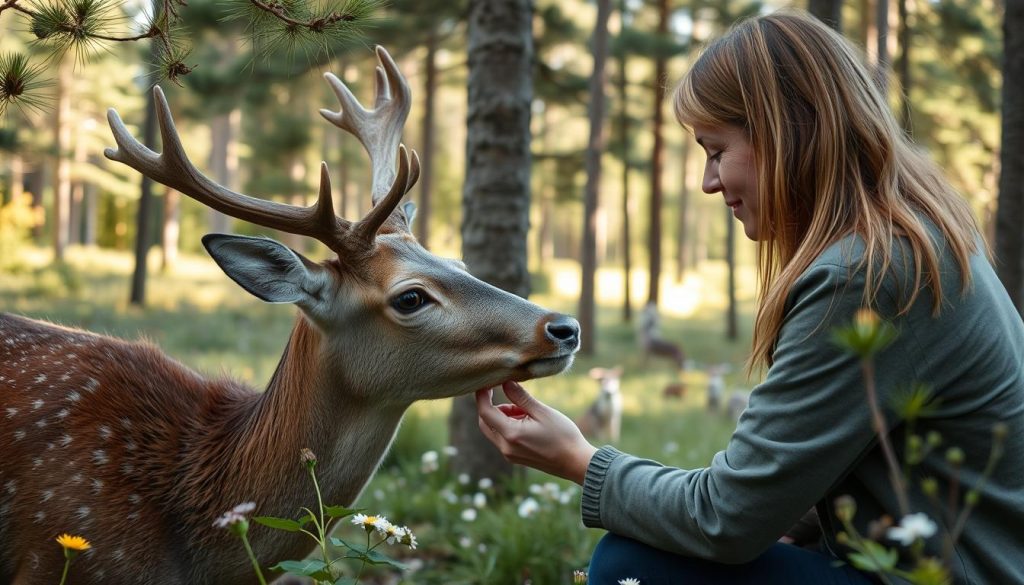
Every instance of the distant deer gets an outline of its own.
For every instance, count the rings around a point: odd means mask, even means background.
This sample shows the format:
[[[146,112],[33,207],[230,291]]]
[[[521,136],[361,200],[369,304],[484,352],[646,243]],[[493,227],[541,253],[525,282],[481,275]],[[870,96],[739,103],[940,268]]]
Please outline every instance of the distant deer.
[[[639,339],[645,362],[651,356],[667,358],[673,363],[678,371],[682,371],[684,367],[685,354],[681,346],[663,337],[660,332],[659,316],[656,304],[652,302],[645,305],[641,317]]]
[[[707,409],[712,412],[716,412],[721,408],[725,390],[725,375],[730,369],[728,364],[716,364],[708,367],[707,404]]]
[[[622,399],[620,385],[622,371],[621,367],[611,368],[592,368],[589,373],[590,377],[598,381],[599,385],[598,394],[594,401],[577,422],[577,425],[585,436],[616,442],[620,439],[622,408]]]
[[[414,401],[458,396],[503,382],[553,375],[568,368],[579,345],[579,323],[473,278],[459,261],[437,257],[418,245],[410,230],[413,208],[397,206],[418,176],[418,159],[398,143],[410,105],[410,89],[388,53],[378,46],[375,107],[367,111],[334,75],[325,76],[341,104],[341,111],[320,110],[325,119],[358,137],[370,156],[374,208],[358,222],[336,217],[326,165],[322,165],[318,203],[306,209],[236,194],[204,177],[185,155],[162,91],[154,89],[164,152],[158,155],[133,139],[113,109],[107,115],[118,146],[105,155],[230,216],[267,227],[316,238],[337,255],[317,264],[272,239],[208,234],[202,243],[227,275],[264,302],[297,304],[299,313],[278,367],[262,394],[231,378],[204,378],[146,343],[133,343],[0,313],[0,570],[0,583],[26,585],[58,582],[64,559],[54,537],[62,531],[86,537],[94,546],[73,564],[68,582],[79,584],[225,585],[256,582],[238,538],[211,525],[217,517],[240,502],[255,501],[257,515],[291,517],[317,500],[298,456],[308,446],[320,459],[317,469],[325,503],[351,505],[371,478],[394,436],[404,412]],[[310,542],[299,534],[256,527],[249,532],[253,549],[263,567],[310,552]]]

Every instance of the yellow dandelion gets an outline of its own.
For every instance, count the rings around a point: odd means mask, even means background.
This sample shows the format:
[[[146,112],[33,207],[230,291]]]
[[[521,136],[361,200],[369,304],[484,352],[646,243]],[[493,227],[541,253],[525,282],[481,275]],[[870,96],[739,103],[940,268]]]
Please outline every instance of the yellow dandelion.
[[[91,548],[91,544],[83,537],[75,535],[71,535],[64,533],[56,538],[57,542],[64,548],[79,552],[87,550]]]

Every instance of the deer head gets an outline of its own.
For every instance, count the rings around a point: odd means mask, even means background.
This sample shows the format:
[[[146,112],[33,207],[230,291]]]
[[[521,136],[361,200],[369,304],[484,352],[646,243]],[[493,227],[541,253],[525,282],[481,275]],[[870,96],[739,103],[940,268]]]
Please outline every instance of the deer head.
[[[337,372],[349,392],[378,400],[400,402],[459,395],[505,379],[521,380],[558,373],[570,365],[578,344],[578,326],[573,319],[557,315],[472,277],[461,262],[433,255],[418,244],[410,229],[415,206],[398,204],[419,177],[419,163],[415,151],[410,153],[399,141],[410,106],[410,89],[391,57],[378,46],[379,65],[376,69],[376,101],[373,109],[365,109],[339,79],[330,73],[324,75],[342,105],[340,111],[320,110],[325,119],[360,139],[371,159],[373,208],[360,221],[350,222],[333,214],[330,178],[325,164],[321,165],[319,197],[314,207],[302,208],[249,197],[221,187],[202,175],[186,157],[161,89],[154,89],[164,153],[155,154],[130,136],[114,110],[108,115],[119,149],[105,151],[106,157],[129,165],[145,175],[226,214],[256,224],[317,238],[338,256],[319,265],[273,240],[229,235],[207,235],[202,242],[224,272],[246,290],[266,302],[295,304],[322,335],[327,353],[339,355],[338,364],[359,364]]]

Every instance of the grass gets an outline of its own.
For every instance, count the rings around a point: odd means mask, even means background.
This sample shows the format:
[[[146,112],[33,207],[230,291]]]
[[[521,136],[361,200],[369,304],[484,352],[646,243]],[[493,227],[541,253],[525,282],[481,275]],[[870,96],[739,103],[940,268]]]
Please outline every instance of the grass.
[[[127,305],[132,259],[125,253],[72,247],[62,268],[49,265],[49,252],[30,248],[20,252],[14,270],[0,274],[0,309],[120,337],[150,339],[179,361],[206,373],[232,375],[261,388],[271,376],[287,340],[296,313],[294,308],[264,304],[241,290],[206,257],[183,257],[173,269],[161,274],[152,263],[145,310]],[[644,360],[635,341],[634,325],[621,320],[621,274],[611,269],[599,271],[596,355],[580,357],[570,373],[526,383],[536,396],[574,418],[580,416],[596,395],[598,385],[586,375],[592,366],[623,367],[624,417],[619,449],[683,468],[702,467],[726,444],[734,423],[724,415],[709,416],[704,407],[708,365],[730,363],[726,389],[750,388],[741,370],[749,345],[753,293],[749,271],[741,273],[739,340],[725,339],[724,265],[709,262],[677,283],[664,283],[662,333],[683,345],[693,366],[682,375],[688,390],[683,400],[662,399],[661,389],[677,380],[677,374],[666,360]],[[514,579],[532,578],[539,583],[545,571],[557,573],[570,583],[573,568],[583,568],[600,531],[582,529],[578,519],[578,502],[550,513],[545,530],[554,530],[560,540],[549,542],[539,538],[540,528],[515,514],[531,485],[552,480],[536,471],[527,474],[517,496],[471,523],[456,518],[477,488],[461,484],[441,469],[428,490],[410,488],[424,483],[418,463],[423,452],[446,445],[449,400],[416,403],[411,409],[381,470],[356,505],[375,512],[412,518],[420,532],[419,564],[423,566],[408,583],[508,583],[508,565],[521,566],[537,558],[537,546],[563,550],[544,567],[534,566]],[[531,298],[540,304],[570,314],[575,312],[578,276],[573,262],[554,262],[541,280],[551,285]],[[634,298],[642,298],[645,275],[635,273]],[[453,502],[439,502],[443,489],[458,495]]]

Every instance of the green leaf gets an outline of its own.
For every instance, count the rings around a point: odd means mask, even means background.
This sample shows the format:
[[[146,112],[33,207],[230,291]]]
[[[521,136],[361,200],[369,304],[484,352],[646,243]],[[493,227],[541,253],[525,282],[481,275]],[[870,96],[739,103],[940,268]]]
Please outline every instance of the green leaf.
[[[298,521],[282,518],[264,516],[256,517],[252,520],[260,524],[272,528],[292,532],[297,532],[301,530],[304,523],[296,522]]]
[[[358,585],[358,581],[353,577],[342,577],[335,581],[334,580],[334,585]]]
[[[307,559],[300,561],[283,561],[272,567],[271,570],[278,570],[299,575],[307,576],[317,580],[329,580],[333,578],[326,564],[322,561],[314,559]]]
[[[856,553],[851,553],[848,558],[854,566],[860,569],[877,572],[890,572],[895,569],[898,558],[898,554],[896,550],[887,548],[876,542],[866,540],[862,542],[862,552]]]
[[[343,518],[356,513],[359,509],[352,509],[342,506],[324,506],[324,512],[332,518]]]

